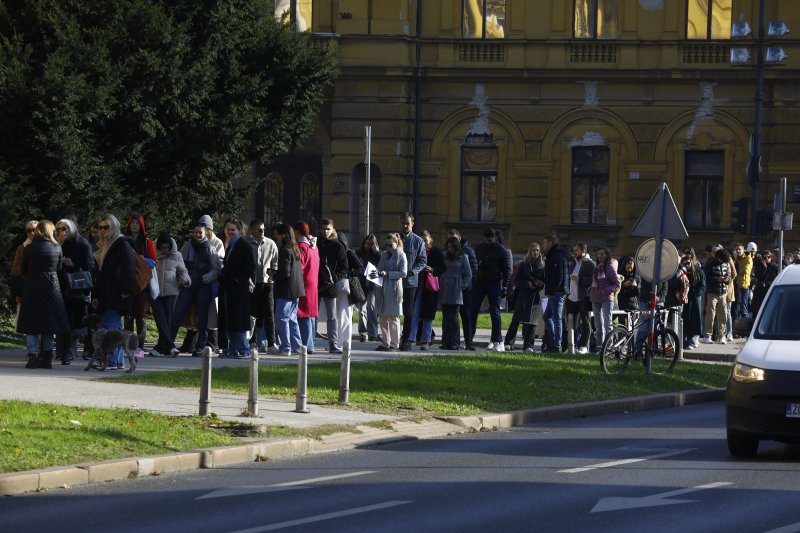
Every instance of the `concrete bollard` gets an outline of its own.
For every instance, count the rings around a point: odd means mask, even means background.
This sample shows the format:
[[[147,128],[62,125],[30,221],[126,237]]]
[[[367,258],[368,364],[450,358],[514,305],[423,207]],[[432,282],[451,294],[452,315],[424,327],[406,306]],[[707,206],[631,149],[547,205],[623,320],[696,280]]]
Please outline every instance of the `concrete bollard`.
[[[249,389],[247,407],[247,412],[249,416],[254,417],[258,416],[258,412],[259,408],[258,403],[258,381],[259,359],[258,352],[255,346],[251,346],[249,362]]]
[[[305,346],[301,346],[299,351],[296,400],[296,407],[295,412],[302,413],[308,413],[310,412],[307,406],[307,367],[308,363],[307,356],[307,349]]]
[[[566,326],[567,324],[567,328],[568,354],[575,354],[575,331],[574,314],[571,313],[567,315]]]
[[[199,416],[207,416],[209,413],[210,401],[211,379],[212,363],[211,365],[212,351],[210,347],[204,347],[201,353],[201,362],[202,366],[201,377],[201,383],[199,405]]]
[[[350,342],[343,344],[342,351],[340,378],[339,399],[339,403],[347,404],[349,401],[349,382],[351,350]]]

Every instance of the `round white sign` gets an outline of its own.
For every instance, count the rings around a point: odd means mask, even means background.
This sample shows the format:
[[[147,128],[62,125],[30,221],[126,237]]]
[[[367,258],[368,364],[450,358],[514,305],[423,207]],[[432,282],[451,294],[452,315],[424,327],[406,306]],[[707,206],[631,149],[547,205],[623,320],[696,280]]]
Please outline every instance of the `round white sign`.
[[[680,260],[677,248],[669,240],[665,239],[662,242],[660,272],[657,280],[654,279],[655,262],[656,254],[656,239],[650,239],[643,242],[639,247],[636,253],[636,264],[638,272],[642,278],[653,283],[659,283],[669,279],[673,276],[679,265]]]

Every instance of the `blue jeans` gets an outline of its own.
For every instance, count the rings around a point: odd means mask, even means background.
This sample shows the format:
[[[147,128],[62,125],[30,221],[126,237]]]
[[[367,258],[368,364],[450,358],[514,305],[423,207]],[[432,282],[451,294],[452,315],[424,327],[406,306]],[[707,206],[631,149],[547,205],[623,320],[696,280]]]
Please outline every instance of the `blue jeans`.
[[[170,335],[169,342],[173,345],[179,329],[184,319],[192,304],[194,303],[197,310],[197,317],[196,324],[198,332],[196,347],[197,352],[206,346],[207,336],[208,311],[212,301],[213,301],[210,284],[199,283],[188,288],[182,288],[179,293],[175,305],[170,323]]]
[[[732,335],[733,331],[732,301],[728,301],[726,304],[726,315],[727,313],[726,322],[726,335]]]
[[[374,289],[366,293],[366,302],[359,307],[359,321],[358,330],[360,334],[366,334],[370,337],[379,338],[379,333],[378,320],[375,308],[376,289]]]
[[[490,341],[494,343],[502,342],[500,297],[501,289],[501,282],[499,281],[479,282],[473,283],[472,304],[472,327],[473,336],[477,325],[477,320],[484,297],[488,298],[489,306],[489,311],[491,319],[491,336]],[[563,294],[562,296],[562,307],[563,305]]]
[[[279,347],[282,350],[290,349],[298,352],[302,342],[297,316],[299,298],[291,299],[275,298],[275,326]]]
[[[42,353],[48,352],[53,350],[54,342],[53,334],[44,334],[40,335],[26,334],[25,337],[28,353],[37,354],[38,352],[40,337],[41,339],[41,348]]]
[[[233,357],[241,355],[249,355],[248,335],[248,331],[227,331],[228,341],[228,355]]]
[[[307,317],[305,318],[298,318],[298,324],[301,338],[301,342],[307,349],[307,353],[313,353],[315,345],[314,340],[316,329],[317,317]]]
[[[546,309],[543,316],[544,325],[550,339],[549,346],[551,350],[560,351],[562,342],[563,330],[563,325],[562,318],[565,296],[564,292],[554,295],[548,296],[548,301]]]
[[[110,309],[103,310],[101,317],[101,321],[102,327],[108,330],[122,330],[122,318],[121,314],[118,310]],[[124,351],[120,348],[116,348],[108,354],[108,366],[124,366]]]
[[[743,318],[749,318],[750,288],[740,289],[739,310],[739,316]]]
[[[595,322],[596,348],[599,352],[601,348],[604,340],[611,331],[613,327],[612,320],[612,315],[613,301],[604,301],[599,303],[592,303],[594,318]]]

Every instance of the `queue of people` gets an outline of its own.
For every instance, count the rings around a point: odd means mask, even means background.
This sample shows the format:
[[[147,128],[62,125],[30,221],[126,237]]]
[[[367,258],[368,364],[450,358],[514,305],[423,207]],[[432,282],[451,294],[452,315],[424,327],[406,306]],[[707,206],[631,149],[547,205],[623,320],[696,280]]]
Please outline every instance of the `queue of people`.
[[[684,347],[690,351],[702,343],[725,343],[732,339],[732,320],[756,313],[779,269],[770,250],[759,254],[755,243],[735,244],[730,252],[719,245],[708,247],[702,264],[691,247],[682,248],[679,266],[671,279],[655,286],[639,275],[632,255],[616,259],[607,247],[590,250],[586,243],[573,243],[568,255],[553,234],[531,244],[522,260],[513,266],[512,255],[495,229],[485,229],[482,242],[472,248],[456,229],[450,229],[441,249],[429,231],[414,232],[414,217],[406,212],[399,219],[399,232],[387,234],[380,248],[377,236],[368,234],[353,251],[330,219],[323,219],[314,238],[306,221],[274,224],[269,230],[262,220],[252,220],[248,226],[234,216],[223,223],[224,241],[215,235],[213,220],[208,214],[199,218],[181,249],[168,231],[162,231],[154,242],[148,235],[143,216],[130,215],[124,227],[111,213],[92,223],[88,238],[81,236],[74,215],[55,222],[32,220],[25,224],[26,238],[16,250],[11,273],[11,289],[18,305],[17,330],[26,336],[28,368],[50,368],[55,358],[66,366],[76,359],[78,339],[84,338],[84,358],[94,353],[84,318],[90,312],[98,315],[103,328],[135,330],[143,348],[147,309],[151,307],[159,337],[149,356],[199,355],[206,345],[222,357],[248,359],[252,351],[289,356],[303,348],[314,354],[320,313],[326,322],[327,352],[339,355],[351,345],[353,308],[359,310],[358,340],[375,343],[377,351],[427,350],[434,340],[433,321],[438,308],[442,314],[441,350],[475,350],[474,337],[479,313],[486,301],[492,325],[488,351],[512,351],[521,325],[523,351],[533,352],[538,337],[541,351],[565,352],[567,330],[573,335],[577,354],[597,351],[612,328],[613,310],[634,311],[650,307],[653,297],[683,316]],[[144,290],[135,283],[139,259],[152,266],[153,281]],[[501,311],[504,298],[513,309],[512,321],[504,336],[501,330]],[[108,354],[108,368],[125,368],[121,350]],[[176,339],[182,325],[188,331],[179,348]],[[637,333],[637,342],[644,342],[646,326]],[[787,258],[800,263],[800,249]]]

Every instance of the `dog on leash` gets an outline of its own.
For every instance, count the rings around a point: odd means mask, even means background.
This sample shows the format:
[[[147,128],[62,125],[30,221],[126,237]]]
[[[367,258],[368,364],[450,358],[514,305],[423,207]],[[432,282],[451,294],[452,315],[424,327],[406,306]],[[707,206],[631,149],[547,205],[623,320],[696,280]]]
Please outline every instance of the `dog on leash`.
[[[137,364],[135,354],[139,346],[140,340],[144,339],[146,330],[137,335],[133,331],[123,330],[110,330],[103,328],[99,315],[91,314],[83,318],[83,323],[94,330],[92,336],[94,347],[94,354],[85,369],[87,371],[92,368],[103,372],[108,366],[108,353],[117,348],[121,348],[124,352],[129,364],[128,373],[134,372]]]

